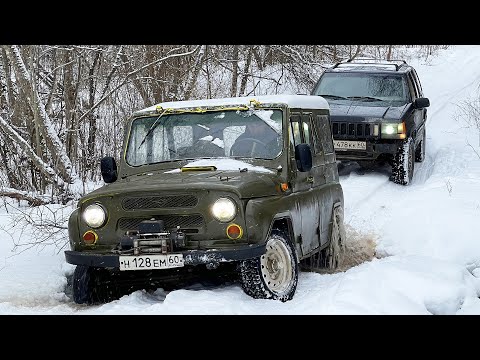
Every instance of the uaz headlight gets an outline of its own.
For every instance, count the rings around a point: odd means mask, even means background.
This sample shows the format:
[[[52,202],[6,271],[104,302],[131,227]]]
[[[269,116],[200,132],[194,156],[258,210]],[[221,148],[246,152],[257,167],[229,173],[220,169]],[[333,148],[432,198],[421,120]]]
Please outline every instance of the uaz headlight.
[[[227,198],[219,198],[212,206],[212,214],[214,218],[221,222],[228,222],[234,219],[236,215],[236,208],[235,204],[231,199]]]
[[[104,225],[107,217],[106,211],[105,210],[101,205],[97,204],[93,204],[88,206],[87,206],[83,213],[83,218],[87,225],[93,228],[98,228]]]

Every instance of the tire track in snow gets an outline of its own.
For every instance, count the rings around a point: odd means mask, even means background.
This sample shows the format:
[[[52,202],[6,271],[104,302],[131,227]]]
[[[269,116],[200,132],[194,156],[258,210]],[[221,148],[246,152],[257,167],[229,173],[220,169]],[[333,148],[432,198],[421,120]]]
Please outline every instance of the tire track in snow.
[[[461,82],[460,87],[455,90],[450,90],[443,93],[436,97],[435,102],[442,104],[435,108],[429,116],[429,120],[427,120],[427,124],[431,123],[430,119],[434,122],[435,116],[446,108],[449,105],[457,103],[454,100],[458,95],[466,89],[473,86],[476,83],[480,83],[480,72],[476,77],[465,85],[465,82]],[[477,57],[471,57],[460,69],[470,75],[472,67],[469,64],[475,61],[479,62]],[[465,77],[457,76],[457,77],[462,79]],[[465,78],[471,78],[470,76]],[[451,101],[445,101],[449,99]],[[480,69],[480,62],[479,67]]]

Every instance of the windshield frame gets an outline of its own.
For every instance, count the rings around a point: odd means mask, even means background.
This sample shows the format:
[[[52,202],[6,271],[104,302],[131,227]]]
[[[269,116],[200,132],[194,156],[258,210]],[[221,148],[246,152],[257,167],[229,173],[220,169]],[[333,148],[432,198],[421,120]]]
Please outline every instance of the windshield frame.
[[[134,116],[127,123],[128,128],[125,135],[122,162],[129,168],[135,169],[156,166],[163,168],[167,168],[178,167],[178,163],[183,163],[198,159],[219,158],[243,160],[243,161],[252,162],[268,163],[278,159],[285,153],[285,141],[286,135],[284,134],[288,129],[285,124],[286,122],[286,107],[279,105],[270,105],[268,106],[256,106],[253,108],[242,107],[234,108],[229,108],[219,107],[221,108],[172,109],[166,114],[163,112],[151,113]],[[272,110],[281,112],[281,132],[278,136],[280,149],[279,153],[273,158],[234,156],[225,155],[221,156],[189,156],[164,160],[138,164],[133,164],[128,161],[128,153],[132,145],[130,141],[135,122],[146,118],[155,119],[152,123],[161,124],[162,120],[158,121],[158,117],[169,117],[173,115],[190,114],[188,113],[200,114],[213,112],[218,113],[236,111],[258,111],[261,110],[265,111]],[[261,120],[268,124],[265,120]]]
[[[313,95],[321,96],[321,95],[333,95],[332,97],[328,96],[325,96],[325,99],[330,102],[343,103],[359,102],[367,105],[365,106],[384,106],[394,104],[397,106],[401,106],[411,102],[410,92],[405,78],[403,74],[382,72],[374,73],[373,72],[357,71],[342,72],[325,72],[320,78],[313,92]],[[372,100],[367,100],[368,96],[380,98],[374,94],[364,95],[363,96],[359,94],[347,96],[343,94],[336,93],[328,94],[320,90],[320,87],[326,78],[339,78],[360,77],[381,77],[398,78],[401,82],[404,98],[400,100],[380,99],[378,101]],[[345,97],[345,99],[335,98],[333,96],[340,96]]]

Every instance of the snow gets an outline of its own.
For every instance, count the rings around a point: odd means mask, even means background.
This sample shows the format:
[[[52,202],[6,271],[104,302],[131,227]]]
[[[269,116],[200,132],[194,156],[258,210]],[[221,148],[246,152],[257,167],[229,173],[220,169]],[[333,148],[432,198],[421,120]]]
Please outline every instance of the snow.
[[[236,171],[246,168],[250,171],[269,173],[275,173],[265,167],[257,166],[238,160],[225,158],[219,158],[217,159],[206,159],[198,160],[190,162],[183,167],[186,168],[190,167],[209,166],[215,166],[219,170],[224,170],[228,171],[231,170]],[[167,173],[177,173],[181,172],[180,168],[164,172]]]
[[[237,283],[214,286],[195,284],[175,291],[166,291],[160,288],[153,292],[138,291],[107,304],[92,306],[82,306],[72,303],[66,284],[75,267],[65,262],[61,242],[54,241],[28,248],[27,244],[35,239],[26,226],[11,228],[16,214],[29,210],[22,201],[20,208],[14,200],[0,202],[0,314],[252,314],[414,314],[457,315],[480,314],[480,246],[478,232],[480,213],[480,167],[478,130],[467,126],[458,116],[459,104],[478,95],[480,80],[480,46],[453,46],[428,59],[406,58],[416,69],[431,105],[428,110],[426,160],[422,163],[415,163],[415,172],[411,184],[405,187],[388,181],[388,172],[381,169],[361,175],[357,165],[348,166],[341,173],[340,180],[345,194],[345,220],[350,247],[354,249],[373,247],[377,255],[332,274],[300,272],[296,295],[291,301],[283,302],[254,299],[245,294]],[[191,166],[214,165],[218,168],[237,169],[251,165],[233,160],[218,159],[192,162]]]
[[[268,110],[266,111],[256,111],[254,112],[257,116],[268,124],[273,130],[279,134],[283,133],[282,132],[282,127],[281,122],[276,122],[270,118],[273,114],[273,110]]]
[[[203,140],[212,142],[212,143],[221,148],[225,148],[224,141],[218,138],[215,138],[214,140],[213,136],[209,135],[206,136],[201,138],[198,140]]]
[[[293,108],[322,109],[329,109],[329,106],[326,100],[319,96],[282,94],[280,95],[267,95],[243,97],[227,98],[185,101],[167,102],[157,104],[139,111],[138,113],[147,113],[156,111],[157,106],[160,106],[164,109],[172,108],[173,109],[191,108],[221,106],[248,106],[252,100],[258,101],[262,104],[285,104]]]

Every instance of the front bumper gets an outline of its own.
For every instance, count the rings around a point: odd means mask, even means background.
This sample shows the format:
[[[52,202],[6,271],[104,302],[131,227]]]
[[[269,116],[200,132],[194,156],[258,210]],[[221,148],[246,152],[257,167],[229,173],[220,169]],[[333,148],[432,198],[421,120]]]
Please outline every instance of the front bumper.
[[[359,160],[375,160],[381,156],[392,156],[396,154],[398,150],[403,144],[403,140],[392,140],[391,142],[387,143],[369,142],[367,139],[366,144],[366,150],[343,150],[335,149],[336,159],[339,160],[350,160],[354,161]],[[343,140],[342,138],[337,140]],[[358,141],[364,141],[363,139]]]
[[[266,248],[265,244],[249,245],[237,248],[217,250],[195,250],[177,251],[173,253],[183,254],[185,265],[195,265],[236,261],[259,257],[264,254]],[[102,254],[87,252],[69,251],[65,251],[65,256],[67,263],[75,265],[82,265],[94,267],[113,268],[119,268],[119,255],[115,254]]]

